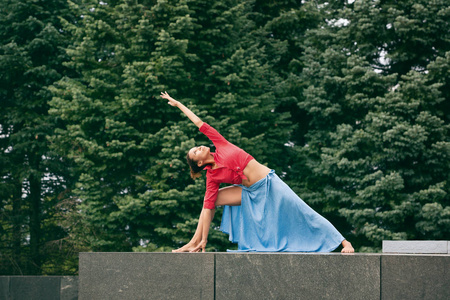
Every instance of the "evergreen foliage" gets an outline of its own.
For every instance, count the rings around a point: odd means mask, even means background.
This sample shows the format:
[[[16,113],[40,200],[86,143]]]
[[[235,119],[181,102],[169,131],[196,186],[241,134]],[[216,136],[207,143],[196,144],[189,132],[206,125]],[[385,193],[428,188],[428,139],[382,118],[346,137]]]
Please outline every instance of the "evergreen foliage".
[[[448,238],[450,231],[448,181],[450,163],[448,159],[449,151],[448,94],[443,87],[447,84],[448,76],[434,68],[439,64],[443,69],[447,68],[445,61],[449,53],[448,32],[445,28],[448,23],[448,8],[443,1],[426,2],[404,1],[400,4],[389,1],[356,1],[352,4],[333,11],[326,27],[310,31],[305,42],[304,67],[298,78],[304,86],[302,97],[298,102],[299,108],[305,111],[309,119],[305,142],[294,149],[300,158],[295,169],[302,169],[291,174],[296,179],[301,179],[297,187],[300,193],[334,222],[338,228],[346,228],[345,236],[355,243],[360,250],[372,251],[380,249],[382,239],[433,239]]]
[[[67,171],[65,161],[50,150],[46,137],[53,134],[55,120],[48,115],[49,103],[52,97],[48,87],[61,78],[65,72],[62,62],[68,59],[64,50],[69,41],[62,29],[59,17],[70,19],[71,15],[66,1],[1,1],[0,6],[0,104],[2,111],[0,115],[0,216],[0,272],[11,274],[33,274],[61,272],[74,272],[74,269],[64,263],[65,254],[61,253],[59,248],[65,248],[64,239],[67,235],[57,223],[54,216],[59,202],[59,197],[70,184],[70,175]]]
[[[207,121],[221,130],[224,135],[263,161],[271,160],[280,167],[280,154],[289,129],[284,120],[286,114],[275,114],[276,98],[270,87],[280,81],[277,73],[271,73],[267,55],[249,35],[261,35],[253,22],[247,19],[251,6],[244,2],[196,3],[192,8],[178,2],[159,2],[149,9],[143,6],[129,7],[126,3],[103,5],[80,5],[76,7],[84,17],[75,25],[67,25],[74,35],[74,42],[67,51],[73,60],[68,64],[79,77],[65,78],[54,85],[51,114],[63,121],[66,127],[58,129],[52,139],[60,154],[73,160],[79,175],[73,201],[80,201],[80,212],[74,211],[82,225],[83,235],[76,229],[70,233],[77,245],[97,251],[166,250],[188,241],[192,236],[202,204],[204,189],[204,179],[193,185],[188,178],[189,172],[184,160],[188,150],[195,145],[192,137],[208,143],[189,121],[156,96],[166,88],[176,97],[185,101]],[[210,249],[224,249],[225,236],[213,231],[209,245]],[[260,120],[259,127],[248,126],[249,120]],[[222,28],[224,22],[233,30],[227,35]],[[206,33],[196,34],[195,30],[203,28],[208,21]],[[124,18],[132,23],[115,27],[111,24],[122,24]],[[205,44],[206,51],[198,50]],[[96,40],[91,37],[103,37]]]
[[[450,69],[449,10],[445,0],[369,1],[319,1],[201,0],[27,1],[7,0],[0,3],[0,95],[2,111],[0,115],[0,203],[1,274],[70,274],[76,272],[78,251],[169,251],[189,241],[195,231],[205,189],[205,177],[191,181],[185,160],[186,152],[195,145],[211,143],[187,118],[159,97],[160,91],[167,91],[220,131],[225,137],[277,172],[307,203],[330,220],[354,245],[357,251],[379,251],[382,239],[448,239],[450,235],[449,182],[450,167],[449,114]],[[207,251],[223,251],[233,247],[221,231],[210,230]],[[220,208],[213,223],[215,229],[220,225]]]

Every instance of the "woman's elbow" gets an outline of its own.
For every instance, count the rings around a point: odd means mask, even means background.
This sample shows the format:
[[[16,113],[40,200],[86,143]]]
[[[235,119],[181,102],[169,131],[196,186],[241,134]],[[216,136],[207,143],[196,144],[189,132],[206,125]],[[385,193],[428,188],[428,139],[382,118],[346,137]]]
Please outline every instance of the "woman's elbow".
[[[201,126],[202,126],[204,122],[201,120],[199,120],[193,123],[199,128],[201,128]]]

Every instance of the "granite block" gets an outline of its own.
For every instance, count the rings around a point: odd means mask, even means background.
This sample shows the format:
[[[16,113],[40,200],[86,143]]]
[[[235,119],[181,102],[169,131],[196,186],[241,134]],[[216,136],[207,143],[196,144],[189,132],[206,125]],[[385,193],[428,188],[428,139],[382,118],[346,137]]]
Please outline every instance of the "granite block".
[[[78,277],[76,276],[62,276],[61,279],[60,296],[60,300],[77,300],[78,298]]]
[[[382,249],[383,253],[399,253],[422,254],[448,254],[448,249],[449,241],[434,241],[430,240],[424,241],[402,241],[393,241],[385,240],[382,244]]]
[[[0,276],[0,300],[6,299],[10,299],[9,287],[10,283],[10,277],[8,276]]]
[[[345,255],[339,253],[319,254],[293,253],[264,253],[222,253],[216,255],[216,300],[244,299],[248,300],[255,299],[306,299],[310,300],[317,299],[380,299],[380,255],[361,254]]]
[[[381,266],[382,270],[381,281],[381,300],[405,299],[412,300],[416,299],[425,300],[445,300],[450,299],[450,255],[390,255],[386,254],[381,257]]]
[[[60,294],[61,278],[57,276],[10,276],[10,295],[11,299],[16,300],[60,300]]]
[[[79,300],[85,300],[106,299],[110,300],[115,299],[214,299],[214,253],[80,253],[79,266]]]

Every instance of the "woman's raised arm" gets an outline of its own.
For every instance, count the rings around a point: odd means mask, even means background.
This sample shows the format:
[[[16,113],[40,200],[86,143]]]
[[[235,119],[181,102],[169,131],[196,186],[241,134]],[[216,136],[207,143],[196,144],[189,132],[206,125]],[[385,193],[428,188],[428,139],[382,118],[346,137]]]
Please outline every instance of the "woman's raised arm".
[[[167,100],[169,105],[177,107],[197,126],[199,128],[203,125],[203,121],[193,113],[190,109],[185,106],[180,102],[174,99],[166,92],[161,92],[161,97]]]

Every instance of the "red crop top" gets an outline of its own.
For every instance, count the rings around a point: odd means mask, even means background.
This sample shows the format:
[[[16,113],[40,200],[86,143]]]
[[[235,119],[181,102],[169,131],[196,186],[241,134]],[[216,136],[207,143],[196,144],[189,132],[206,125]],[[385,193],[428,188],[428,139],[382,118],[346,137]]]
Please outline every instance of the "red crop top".
[[[233,144],[229,142],[215,129],[206,123],[205,123],[198,129],[207,136],[214,144],[216,148],[216,152],[212,154],[217,167],[216,169],[211,169],[211,166],[206,166],[207,173],[206,188],[203,207],[209,209],[214,209],[217,198],[220,183],[241,184],[243,179],[247,179],[243,173],[243,171],[247,165],[253,158],[252,156]]]

